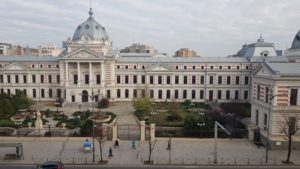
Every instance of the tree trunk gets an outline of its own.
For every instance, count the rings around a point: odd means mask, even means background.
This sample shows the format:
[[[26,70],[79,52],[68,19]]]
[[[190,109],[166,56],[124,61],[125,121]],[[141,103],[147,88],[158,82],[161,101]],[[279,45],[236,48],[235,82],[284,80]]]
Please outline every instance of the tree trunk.
[[[293,134],[289,133],[288,140],[288,153],[286,161],[287,164],[290,163],[291,148],[292,142],[292,135]]]
[[[100,150],[100,158],[101,162],[103,162],[102,151],[102,144],[100,140],[99,144]]]
[[[149,141],[149,156],[148,161],[150,165],[151,155],[152,151],[151,146],[151,141]]]

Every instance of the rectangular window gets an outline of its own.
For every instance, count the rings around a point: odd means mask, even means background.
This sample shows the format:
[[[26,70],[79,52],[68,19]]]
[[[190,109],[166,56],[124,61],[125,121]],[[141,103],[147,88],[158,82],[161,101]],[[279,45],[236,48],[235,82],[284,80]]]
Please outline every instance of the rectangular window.
[[[141,83],[144,84],[145,84],[145,76],[143,74],[141,77]]]
[[[192,84],[196,84],[196,76],[192,76]]]
[[[129,76],[127,75],[125,75],[125,84],[129,84]]]
[[[23,75],[23,83],[27,83],[27,76],[25,75]]]
[[[19,83],[19,76],[17,75],[15,75],[15,83]]]
[[[297,105],[297,101],[298,89],[291,89],[290,94],[290,105]]]
[[[269,103],[269,87],[266,87],[265,90],[265,102],[268,103]]]
[[[146,93],[144,89],[143,90],[142,88],[141,93],[142,98],[144,98],[146,95]]]
[[[121,79],[120,75],[117,75],[117,84],[120,84],[121,83]]]
[[[10,75],[7,75],[7,83],[11,83],[11,80]]]
[[[137,89],[134,89],[133,92],[133,97],[136,98],[137,98]]]
[[[78,84],[78,75],[76,74],[77,75],[73,75],[73,78],[74,84]]]
[[[56,78],[57,85],[58,84],[60,83],[60,75],[57,75]]]
[[[248,85],[249,83],[249,76],[245,76],[244,82],[245,80],[245,85]]]
[[[166,98],[169,99],[170,99],[170,90],[167,90],[166,93]]]
[[[40,83],[44,83],[44,75],[40,75]]]
[[[200,99],[203,99],[204,97],[204,91],[202,90],[200,90]]]
[[[235,98],[236,100],[239,99],[239,91],[237,90],[235,90]]]
[[[175,90],[174,93],[174,98],[177,99],[178,99],[178,90]]]
[[[201,76],[200,81],[201,84],[204,84],[204,76]]]
[[[137,84],[137,75],[133,75],[133,84]]]
[[[53,94],[52,89],[49,89],[49,98],[52,98],[53,96]]]
[[[218,99],[221,100],[222,98],[222,91],[220,90],[218,90]]]
[[[240,82],[238,81],[240,80],[239,76],[236,76],[235,83],[236,81],[236,85],[239,85]]]
[[[209,92],[209,101],[213,101],[213,91],[211,89]]]
[[[257,98],[259,101],[260,97],[260,85],[257,85]]]
[[[153,100],[154,96],[154,91],[152,90],[150,90],[150,98],[152,98]]]
[[[76,95],[72,95],[71,98],[72,102],[75,102],[76,101],[75,96]]]
[[[183,90],[183,99],[186,99],[187,97],[187,90]]]
[[[48,82],[51,83],[52,83],[52,75],[48,75]]]
[[[120,98],[121,96],[121,90],[119,89],[117,89],[117,98]]]
[[[179,76],[175,76],[175,84],[179,84]]]
[[[34,75],[32,75],[32,83],[36,83],[36,76]]]
[[[96,84],[101,84],[101,76],[100,75],[96,75]]]
[[[36,98],[36,89],[33,89],[33,98]]]
[[[218,76],[218,84],[222,84],[222,76]]]
[[[256,115],[255,124],[258,125],[259,121],[259,112],[260,111],[256,110]]]
[[[45,90],[43,89],[41,89],[41,98],[44,98],[45,96]]]
[[[267,121],[268,116],[265,112],[264,117],[264,125],[267,126],[267,123],[268,119]]]
[[[7,94],[10,95],[11,91],[10,93],[10,89],[7,89]]]
[[[169,76],[167,76],[167,84],[170,84],[171,82],[171,77]]]
[[[297,129],[296,117],[290,117],[288,122],[289,128],[289,133],[291,133],[293,135],[296,133]]]
[[[196,94],[195,90],[192,90],[192,99],[195,99],[196,98]]]
[[[231,83],[231,77],[229,76],[227,76],[227,84],[230,85]]]
[[[162,99],[162,90],[159,90],[158,93],[158,98],[161,99]]]
[[[127,89],[125,89],[125,98],[129,98],[129,90]]]
[[[61,93],[62,95],[61,89],[57,89],[57,93],[56,96],[57,98],[61,98]]]
[[[158,84],[162,84],[162,76],[158,76]]]
[[[230,90],[227,90],[226,93],[226,100],[229,100],[230,98]]]
[[[3,83],[3,75],[0,75],[0,83]]]
[[[244,91],[244,100],[247,100],[248,98],[248,91],[246,91],[248,90]]]
[[[209,79],[209,84],[213,84],[213,76],[210,76]]]
[[[150,84],[153,84],[154,83],[153,76],[150,76]]]
[[[85,84],[89,84],[89,75],[85,75]]]
[[[188,82],[188,77],[186,76],[184,76],[184,84],[187,84]]]
[[[107,90],[106,95],[106,96],[109,100],[111,97],[111,91],[109,90]]]

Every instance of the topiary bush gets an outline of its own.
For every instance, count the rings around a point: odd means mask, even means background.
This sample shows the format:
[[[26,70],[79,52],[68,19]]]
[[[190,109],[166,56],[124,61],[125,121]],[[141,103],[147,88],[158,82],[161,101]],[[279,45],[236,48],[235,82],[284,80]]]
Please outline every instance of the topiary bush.
[[[98,103],[98,108],[108,108],[109,106],[109,99],[105,98],[101,99]]]

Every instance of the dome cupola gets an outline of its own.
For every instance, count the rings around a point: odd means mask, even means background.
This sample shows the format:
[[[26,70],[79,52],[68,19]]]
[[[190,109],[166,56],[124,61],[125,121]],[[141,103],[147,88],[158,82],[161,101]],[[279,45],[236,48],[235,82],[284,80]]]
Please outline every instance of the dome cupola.
[[[89,15],[90,15],[89,18],[77,27],[73,35],[72,41],[75,42],[80,42],[89,43],[87,42],[96,43],[102,43],[109,44],[111,43],[106,31],[104,27],[96,21],[93,17],[93,13],[92,8],[90,8]]]
[[[297,34],[296,34],[292,44],[291,49],[300,49],[300,29]]]

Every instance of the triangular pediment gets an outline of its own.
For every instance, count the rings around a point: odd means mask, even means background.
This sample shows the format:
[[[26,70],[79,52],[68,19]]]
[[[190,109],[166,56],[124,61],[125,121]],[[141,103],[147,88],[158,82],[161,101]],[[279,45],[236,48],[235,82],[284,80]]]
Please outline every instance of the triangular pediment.
[[[170,70],[166,65],[158,64],[156,65],[155,65],[149,68],[148,70],[151,71],[170,71]]]
[[[276,75],[275,71],[274,73],[273,70],[265,63],[261,63],[253,73],[254,76],[270,76],[268,77]]]
[[[77,59],[88,59],[103,58],[103,56],[99,55],[92,51],[84,47],[82,48],[81,48],[77,50],[72,52],[65,55],[64,58]]]
[[[3,68],[2,70],[15,70],[20,71],[29,69],[27,67],[18,63],[14,62],[15,63],[12,63]]]

